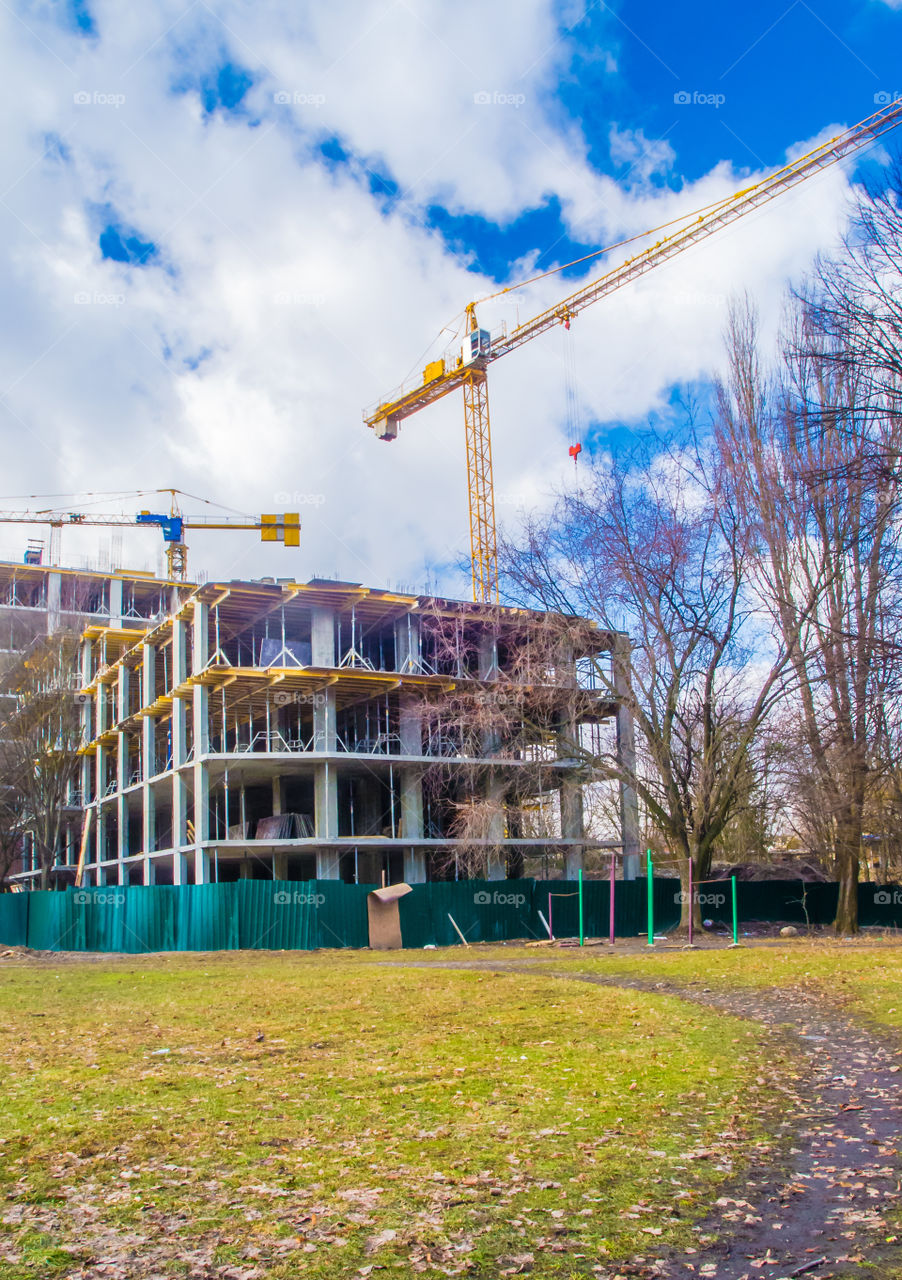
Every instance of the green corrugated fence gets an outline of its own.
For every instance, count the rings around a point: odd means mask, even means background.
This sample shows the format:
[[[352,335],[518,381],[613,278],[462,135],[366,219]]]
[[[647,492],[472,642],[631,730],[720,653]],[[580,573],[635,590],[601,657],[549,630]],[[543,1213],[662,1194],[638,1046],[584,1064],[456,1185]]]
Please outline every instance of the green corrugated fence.
[[[27,946],[28,912],[28,900],[31,895],[22,893],[0,895],[0,939],[5,946]]]
[[[375,886],[336,882],[241,881],[198,886],[111,886],[59,892],[34,892],[0,895],[0,945],[29,947],[36,950],[140,953],[166,951],[210,951],[244,949],[309,950],[320,948],[362,948],[368,946],[367,895]],[[565,938],[578,935],[578,882],[523,880],[489,882],[471,881],[417,885],[399,903],[403,943],[408,949],[459,944],[450,916],[470,943],[547,937],[539,912],[547,918],[549,892],[554,936]],[[739,920],[778,920],[830,924],[836,909],[837,885],[773,881],[738,884]],[[858,889],[861,924],[902,928],[902,887],[862,884]],[[644,935],[647,925],[646,880],[615,884],[615,932],[618,937]],[[604,880],[585,880],[584,885],[584,924],[586,937],[607,937],[609,926],[609,883]],[[655,932],[673,929],[680,917],[680,885],[675,879],[655,879]],[[702,886],[702,915],[720,922],[730,921],[730,886],[727,880]]]

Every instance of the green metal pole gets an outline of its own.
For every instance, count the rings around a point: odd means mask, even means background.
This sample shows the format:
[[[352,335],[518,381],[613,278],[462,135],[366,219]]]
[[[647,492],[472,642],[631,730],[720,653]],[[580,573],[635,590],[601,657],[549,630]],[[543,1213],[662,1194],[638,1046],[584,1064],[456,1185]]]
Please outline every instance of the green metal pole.
[[[654,927],[653,916],[654,912],[653,903],[653,865],[651,849],[647,849],[647,890],[648,912],[648,946],[653,948],[654,942]]]
[[[579,908],[579,934],[580,946],[584,946],[584,923],[583,900],[583,871],[581,867],[578,872]]]
[[[733,920],[733,941],[734,945],[738,945],[738,919],[737,896],[737,879],[734,874],[732,877],[732,898]]]

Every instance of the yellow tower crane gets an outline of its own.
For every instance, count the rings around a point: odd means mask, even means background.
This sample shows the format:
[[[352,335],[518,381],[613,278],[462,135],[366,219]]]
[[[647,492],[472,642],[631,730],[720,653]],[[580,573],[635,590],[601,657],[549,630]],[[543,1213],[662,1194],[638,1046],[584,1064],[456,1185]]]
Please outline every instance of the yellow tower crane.
[[[652,245],[524,323],[492,334],[479,326],[474,301],[465,308],[466,329],[462,348],[427,365],[420,380],[400,388],[372,409],[364,412],[364,421],[383,441],[397,438],[400,421],[459,388],[463,390],[469,506],[473,598],[480,603],[498,600],[497,540],[495,519],[487,377],[488,365],[558,324],[567,325],[582,309],[607,296],[819,172],[866,147],[902,122],[902,98],[884,107],[850,129],[815,148],[756,183],[720,201],[617,245],[613,249],[660,232],[668,232]],[[534,281],[529,280],[499,291],[493,298]],[[604,248],[586,256],[581,262],[611,251]],[[542,276],[565,269],[560,266]]]
[[[134,515],[65,511],[54,508],[34,511],[9,511],[0,513],[0,523],[45,525],[50,527],[49,565],[58,565],[60,556],[61,531],[64,527],[153,526],[160,528],[165,542],[168,579],[175,581],[187,581],[187,548],[183,532],[188,529],[227,531],[251,530],[260,532],[262,541],[281,541],[287,546],[300,546],[300,513],[271,514],[258,517],[184,516],[178,505],[178,489],[160,489],[151,492],[170,494],[170,511],[166,513],[143,510]],[[42,550],[35,548],[26,553],[26,562],[40,563]]]

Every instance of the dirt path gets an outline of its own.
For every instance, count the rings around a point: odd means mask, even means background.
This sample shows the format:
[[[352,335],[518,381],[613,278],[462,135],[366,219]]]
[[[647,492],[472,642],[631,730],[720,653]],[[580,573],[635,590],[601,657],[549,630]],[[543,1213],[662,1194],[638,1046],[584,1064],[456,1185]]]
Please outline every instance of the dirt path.
[[[888,1031],[858,1022],[807,994],[783,990],[723,991],[694,986],[555,971],[540,966],[482,960],[441,964],[442,968],[520,972],[673,996],[765,1025],[789,1046],[800,1071],[793,1088],[793,1112],[786,1115],[787,1153],[777,1165],[753,1161],[739,1185],[725,1192],[710,1215],[693,1229],[700,1238],[697,1252],[639,1260],[608,1275],[700,1276],[707,1280],[767,1280],[808,1275],[820,1280],[855,1273],[861,1264],[869,1265],[874,1276],[902,1273],[902,1229],[898,1239],[886,1217],[902,1208],[902,1046]]]

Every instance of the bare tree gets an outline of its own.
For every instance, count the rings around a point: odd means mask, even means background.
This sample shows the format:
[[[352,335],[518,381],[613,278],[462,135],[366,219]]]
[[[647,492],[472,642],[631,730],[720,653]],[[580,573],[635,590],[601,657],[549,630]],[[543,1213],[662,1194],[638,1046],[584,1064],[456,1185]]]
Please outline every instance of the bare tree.
[[[550,516],[529,520],[523,537],[502,546],[506,591],[515,600],[568,614],[592,617],[613,634],[630,633],[613,662],[594,661],[593,679],[610,699],[620,699],[631,709],[648,767],[631,769],[615,748],[581,736],[572,744],[598,777],[613,777],[635,789],[687,889],[691,865],[694,884],[708,877],[718,840],[748,800],[748,756],[755,734],[782,695],[793,636],[774,638],[766,628],[763,633],[749,592],[751,535],[736,505],[726,468],[691,435],[682,447],[665,448],[656,440],[638,448],[631,458],[584,470],[580,489],[560,495]],[[683,893],[683,927],[698,907]]]
[[[840,255],[820,261],[814,276],[799,297],[814,330],[831,338],[821,350],[821,358],[831,367],[834,383],[853,376],[860,408],[876,404],[884,417],[902,412],[902,209],[902,162],[896,161],[883,182],[860,187],[855,218]],[[886,462],[885,443],[858,440],[869,453]],[[889,455],[894,462],[898,453]]]
[[[865,804],[874,769],[879,710],[885,689],[881,680],[886,610],[897,593],[899,567],[898,500],[888,463],[902,443],[896,416],[875,399],[872,386],[850,362],[837,358],[842,337],[819,328],[823,316],[803,302],[794,315],[792,331],[783,344],[781,369],[771,380],[761,371],[755,316],[748,306],[733,309],[728,334],[730,381],[720,388],[717,435],[724,466],[729,469],[756,547],[756,584],[782,636],[794,668],[797,741],[796,794],[827,842],[840,886],[835,929],[844,933],[857,930],[857,887]]]
[[[559,835],[561,776],[556,764],[568,742],[566,728],[593,710],[594,700],[576,683],[574,654],[599,644],[598,636],[582,619],[524,616],[518,623],[493,606],[473,606],[436,599],[423,619],[423,658],[428,670],[449,679],[443,692],[425,689],[415,708],[429,762],[424,775],[424,793],[438,831],[456,842],[450,858],[458,874],[481,877],[506,859],[508,873],[520,871],[522,855],[510,853],[510,841],[525,839],[555,841]]]
[[[8,831],[19,839],[31,837],[41,874],[41,888],[48,888],[63,826],[69,788],[76,775],[81,735],[79,713],[73,695],[75,687],[75,637],[66,632],[35,641],[4,673],[4,694],[0,723],[0,776],[4,789],[5,816]]]

